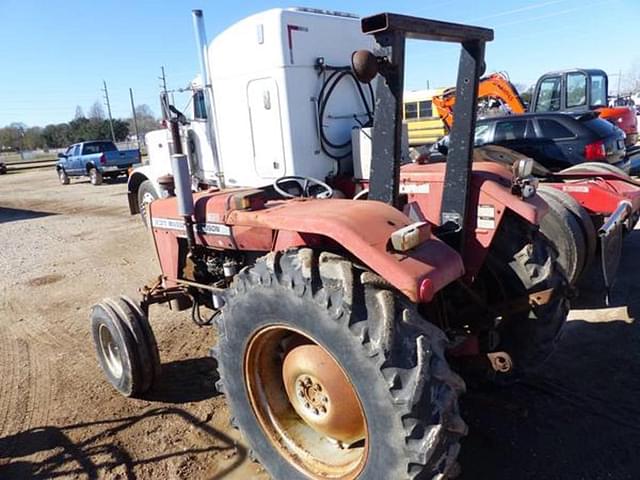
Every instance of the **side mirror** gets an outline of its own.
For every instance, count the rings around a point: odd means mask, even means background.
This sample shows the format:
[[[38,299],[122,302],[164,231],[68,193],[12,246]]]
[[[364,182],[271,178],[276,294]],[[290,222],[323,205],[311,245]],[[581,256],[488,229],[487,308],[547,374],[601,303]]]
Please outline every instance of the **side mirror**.
[[[66,158],[67,156],[63,153],[58,153],[57,156],[58,158],[63,159],[61,158]]]

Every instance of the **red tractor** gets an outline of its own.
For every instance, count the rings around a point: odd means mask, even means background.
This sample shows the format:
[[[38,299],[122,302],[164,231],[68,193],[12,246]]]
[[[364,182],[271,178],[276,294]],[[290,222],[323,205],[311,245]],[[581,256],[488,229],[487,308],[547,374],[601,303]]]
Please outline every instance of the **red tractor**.
[[[458,397],[466,388],[460,373],[485,375],[507,381],[540,364],[549,355],[568,311],[568,282],[557,262],[555,248],[538,228],[549,207],[537,194],[529,159],[517,162],[511,170],[491,162],[471,162],[478,81],[483,72],[485,42],[493,40],[493,30],[386,13],[362,19],[362,32],[375,36],[379,50],[353,53],[353,74],[364,84],[377,77],[368,199],[331,198],[335,190],[354,191],[346,177],[323,179],[285,177],[263,188],[208,188],[194,194],[185,155],[173,155],[174,196],[150,202],[148,215],[162,272],[158,284],[143,288],[141,302],[122,297],[97,304],[91,310],[91,327],[100,365],[115,388],[126,396],[143,396],[161,372],[158,351],[148,320],[149,304],[170,302],[190,311],[197,324],[215,326],[219,339],[213,350],[219,370],[218,390],[225,394],[237,424],[257,458],[274,478],[396,479],[449,477],[455,470],[456,458],[467,428],[458,410]],[[447,164],[402,166],[402,92],[406,38],[458,43],[461,47],[454,122]]]

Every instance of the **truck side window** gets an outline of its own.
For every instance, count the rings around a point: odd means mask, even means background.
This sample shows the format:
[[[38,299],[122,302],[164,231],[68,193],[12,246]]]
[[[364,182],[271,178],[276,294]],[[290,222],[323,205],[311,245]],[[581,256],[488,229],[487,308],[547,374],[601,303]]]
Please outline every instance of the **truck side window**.
[[[84,144],[83,147],[83,154],[85,155],[89,155],[99,153],[99,147],[95,144]]]
[[[198,90],[193,94],[194,112],[194,118],[199,119],[206,119],[207,117],[205,99],[203,90]]]
[[[574,133],[564,126],[558,122],[554,120],[550,119],[540,119],[538,120],[540,127],[541,133],[543,138],[557,139],[568,138],[573,138],[575,137]]]
[[[541,112],[550,111],[560,111],[560,89],[561,83],[559,75],[558,77],[552,77],[544,79],[541,83],[539,88],[535,111]]]
[[[569,73],[567,76],[567,97],[566,101],[567,107],[573,107],[586,105],[587,81],[586,75],[582,73]]]
[[[79,156],[80,154],[80,145],[75,145],[71,154],[71,156]]]
[[[607,106],[607,88],[606,79],[604,75],[600,74],[591,75],[591,106]]]
[[[432,113],[432,102],[429,100],[425,101],[420,101],[419,104],[419,118],[429,118],[433,116]]]
[[[526,121],[518,120],[510,120],[506,121],[501,121],[496,123],[494,142],[501,142],[513,140],[520,140],[524,138],[526,125]]]
[[[418,106],[417,102],[414,102],[410,103],[406,103],[404,106],[404,116],[406,120],[412,119],[416,119],[418,116]]]

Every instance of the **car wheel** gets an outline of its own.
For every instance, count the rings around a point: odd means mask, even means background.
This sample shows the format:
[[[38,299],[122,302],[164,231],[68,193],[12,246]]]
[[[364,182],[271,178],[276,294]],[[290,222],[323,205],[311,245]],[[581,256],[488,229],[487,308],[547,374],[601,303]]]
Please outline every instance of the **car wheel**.
[[[101,173],[95,168],[91,168],[89,172],[90,181],[92,185],[98,185],[102,184],[103,180],[103,177]]]
[[[70,182],[69,176],[67,175],[65,170],[61,167],[58,171],[58,175],[60,183],[63,185],[68,185]]]
[[[149,218],[148,211],[150,203],[155,200],[159,198],[157,194],[156,190],[153,184],[150,180],[144,180],[139,187],[137,196],[138,200],[138,206],[140,214],[145,226],[149,226]]]

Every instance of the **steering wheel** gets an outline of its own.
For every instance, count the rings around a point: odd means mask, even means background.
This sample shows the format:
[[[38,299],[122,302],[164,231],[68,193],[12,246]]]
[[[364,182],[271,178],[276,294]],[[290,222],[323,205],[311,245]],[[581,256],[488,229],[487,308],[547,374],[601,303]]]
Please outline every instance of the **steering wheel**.
[[[280,177],[274,181],[273,186],[274,189],[277,193],[286,198],[310,198],[312,197],[321,199],[330,198],[333,196],[333,189],[327,184],[319,180],[312,177],[291,175]],[[297,182],[302,191],[300,195],[293,194],[284,189],[283,184],[290,181]],[[320,190],[316,193],[311,190]]]

